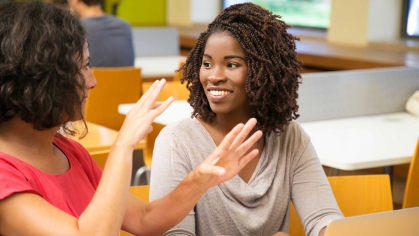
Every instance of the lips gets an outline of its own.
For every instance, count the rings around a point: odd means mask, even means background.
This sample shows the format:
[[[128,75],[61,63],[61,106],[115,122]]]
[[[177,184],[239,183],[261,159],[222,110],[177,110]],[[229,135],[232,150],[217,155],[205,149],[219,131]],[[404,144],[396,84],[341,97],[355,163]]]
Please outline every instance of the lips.
[[[228,90],[220,89],[208,89],[208,98],[213,102],[219,102],[223,100],[228,97],[229,97],[230,94],[232,94],[232,91]]]

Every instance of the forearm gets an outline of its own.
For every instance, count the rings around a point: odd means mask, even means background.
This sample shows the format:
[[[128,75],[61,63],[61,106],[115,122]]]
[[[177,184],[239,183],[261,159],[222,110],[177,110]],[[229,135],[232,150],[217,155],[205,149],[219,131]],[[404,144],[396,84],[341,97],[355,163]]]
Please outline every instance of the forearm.
[[[143,216],[140,221],[137,234],[140,235],[155,235],[162,234],[176,225],[185,218],[208,188],[195,179],[193,170],[174,190],[165,196],[150,203],[146,206],[143,212]]]
[[[111,149],[100,182],[91,202],[78,220],[78,225],[81,230],[88,229],[94,229],[96,235],[100,235],[112,233],[116,234],[120,229],[126,208],[132,169],[132,155],[133,149],[128,145],[121,143],[115,143]]]
[[[324,229],[323,227],[319,233],[319,236],[324,236],[326,231],[326,228],[328,227],[324,227]]]

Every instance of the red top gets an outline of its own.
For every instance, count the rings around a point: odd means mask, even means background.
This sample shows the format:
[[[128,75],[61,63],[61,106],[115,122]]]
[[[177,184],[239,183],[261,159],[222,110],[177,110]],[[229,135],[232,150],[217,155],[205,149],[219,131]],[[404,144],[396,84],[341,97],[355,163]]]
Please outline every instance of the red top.
[[[10,155],[0,152],[0,201],[15,193],[24,192],[37,194],[56,207],[78,218],[90,202],[97,187],[102,173],[102,171],[86,150],[78,142],[66,138],[59,134],[54,137],[53,143],[67,156],[70,165],[70,169],[65,174],[47,174],[32,166]]]

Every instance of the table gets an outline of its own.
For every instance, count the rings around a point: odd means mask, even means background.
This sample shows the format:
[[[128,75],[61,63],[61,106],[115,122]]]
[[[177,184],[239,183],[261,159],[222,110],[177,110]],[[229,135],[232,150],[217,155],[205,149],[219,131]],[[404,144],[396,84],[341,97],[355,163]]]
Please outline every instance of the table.
[[[184,100],[176,100],[172,102],[172,103],[162,114],[154,119],[154,123],[165,125],[176,122],[185,118],[190,117],[193,110],[191,106]],[[122,104],[118,106],[118,111],[120,114],[124,114],[126,115],[129,111],[134,105],[135,104]]]
[[[357,170],[361,169],[396,165],[410,163],[412,157],[414,152],[419,135],[419,118],[404,112],[399,113],[381,114],[380,115],[349,118],[319,121],[301,123],[302,127],[310,137],[322,164],[323,165],[342,170]]]
[[[410,163],[419,135],[419,118],[412,115],[406,112],[383,114],[373,116],[366,116],[340,119],[326,120],[311,122],[304,122],[300,124],[310,137],[322,165],[342,170],[357,170],[378,167],[390,166]],[[165,112],[155,119],[155,122],[165,125],[175,122],[190,116],[192,109],[186,101],[174,101]],[[133,105],[131,104],[124,104],[119,106],[118,111],[122,114],[126,114]]]
[[[114,142],[118,134],[118,131],[99,125],[90,122],[86,122],[88,127],[88,134],[84,138],[80,139],[78,134],[74,137],[68,137],[80,143],[89,153],[93,153],[102,151],[109,150]],[[144,149],[145,145],[145,140],[142,140],[136,147],[135,149]],[[80,122],[76,122],[72,124],[76,127],[82,127]],[[79,128],[80,132],[84,128]]]
[[[143,80],[154,80],[164,78],[168,80],[172,80],[174,76],[175,72],[179,67],[180,62],[185,61],[187,57],[178,55],[179,56],[168,56],[146,57],[136,57],[134,62],[135,67],[141,67],[141,72]]]

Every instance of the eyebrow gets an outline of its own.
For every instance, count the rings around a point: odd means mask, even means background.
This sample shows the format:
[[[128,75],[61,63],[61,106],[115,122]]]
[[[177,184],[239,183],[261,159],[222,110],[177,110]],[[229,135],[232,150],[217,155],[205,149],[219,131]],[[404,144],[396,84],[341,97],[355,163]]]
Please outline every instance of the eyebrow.
[[[230,56],[225,56],[224,59],[228,59],[237,58],[242,60],[245,61],[245,59],[243,57],[235,55],[228,55]],[[213,58],[211,56],[207,54],[203,54],[203,56],[205,56],[211,59]]]

